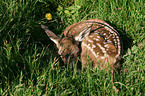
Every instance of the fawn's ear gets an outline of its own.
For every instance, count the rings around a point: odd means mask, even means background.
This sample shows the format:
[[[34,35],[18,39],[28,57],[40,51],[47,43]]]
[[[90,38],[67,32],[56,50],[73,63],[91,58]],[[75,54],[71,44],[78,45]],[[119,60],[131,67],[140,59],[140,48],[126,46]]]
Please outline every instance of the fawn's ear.
[[[80,32],[77,36],[74,37],[75,40],[80,42],[84,40],[86,37],[87,36],[89,35],[92,28],[92,24],[91,26],[86,28]]]
[[[50,39],[57,45],[58,43],[59,37],[55,35],[52,31],[48,30],[48,27],[44,25],[41,24],[41,28],[43,28]]]

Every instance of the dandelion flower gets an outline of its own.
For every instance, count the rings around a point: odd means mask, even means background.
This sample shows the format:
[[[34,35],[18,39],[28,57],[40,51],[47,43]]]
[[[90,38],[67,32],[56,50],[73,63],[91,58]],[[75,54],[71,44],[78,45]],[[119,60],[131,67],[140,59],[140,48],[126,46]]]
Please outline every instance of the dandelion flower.
[[[49,13],[48,12],[45,16],[47,20],[52,20],[52,15]]]

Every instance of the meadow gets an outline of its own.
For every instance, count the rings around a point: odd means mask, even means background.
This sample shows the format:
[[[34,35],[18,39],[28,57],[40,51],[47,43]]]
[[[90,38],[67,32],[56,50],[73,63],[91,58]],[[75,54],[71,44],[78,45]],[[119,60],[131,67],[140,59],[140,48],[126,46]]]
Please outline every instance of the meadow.
[[[1,0],[0,3],[0,70],[0,96],[31,96],[29,95],[37,96],[65,96],[69,95],[74,96],[116,96],[144,96],[145,94],[145,27],[145,0]],[[65,66],[57,54],[57,50],[55,45],[47,36],[45,32],[41,28],[41,24],[47,25],[51,31],[55,32],[57,35],[61,36],[66,27],[76,22],[86,20],[92,18],[96,18],[104,20],[112,26],[119,32],[122,39],[123,45],[123,54],[121,63],[122,65],[121,72],[114,72],[114,83],[116,87],[120,90],[118,94],[112,89],[111,76],[113,74],[109,71],[101,70],[93,70],[88,67],[85,71],[80,70],[77,68],[77,64],[71,65],[73,67]],[[52,16],[52,20],[47,20],[45,16],[49,12]]]

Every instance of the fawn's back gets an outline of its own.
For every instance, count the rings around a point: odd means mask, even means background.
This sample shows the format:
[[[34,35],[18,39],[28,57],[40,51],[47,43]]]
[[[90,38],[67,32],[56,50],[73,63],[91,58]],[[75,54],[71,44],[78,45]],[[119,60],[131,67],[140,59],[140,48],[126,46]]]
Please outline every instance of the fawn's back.
[[[82,63],[84,67],[86,67],[88,63],[87,64],[88,60],[92,63],[94,67],[97,67],[98,65],[105,68],[109,66],[109,67],[118,69],[120,67],[121,53],[122,49],[122,45],[120,39],[119,33],[108,24],[104,21],[99,19],[92,19],[90,20],[82,21],[69,26],[69,27],[66,28],[62,37],[59,37],[49,30],[48,30],[46,26],[42,25],[41,26],[45,31],[52,41],[56,44],[58,49],[59,49],[58,53],[59,53],[62,59],[65,63],[69,63],[73,61],[76,61],[80,53]],[[81,44],[81,47],[78,45]]]

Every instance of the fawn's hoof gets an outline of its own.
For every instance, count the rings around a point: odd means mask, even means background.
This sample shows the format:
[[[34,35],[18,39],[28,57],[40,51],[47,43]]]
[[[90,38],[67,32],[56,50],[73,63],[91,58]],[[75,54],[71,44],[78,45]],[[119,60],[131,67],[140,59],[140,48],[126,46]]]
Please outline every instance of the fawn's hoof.
[[[115,86],[112,87],[118,95],[119,92],[119,88],[118,90]]]

